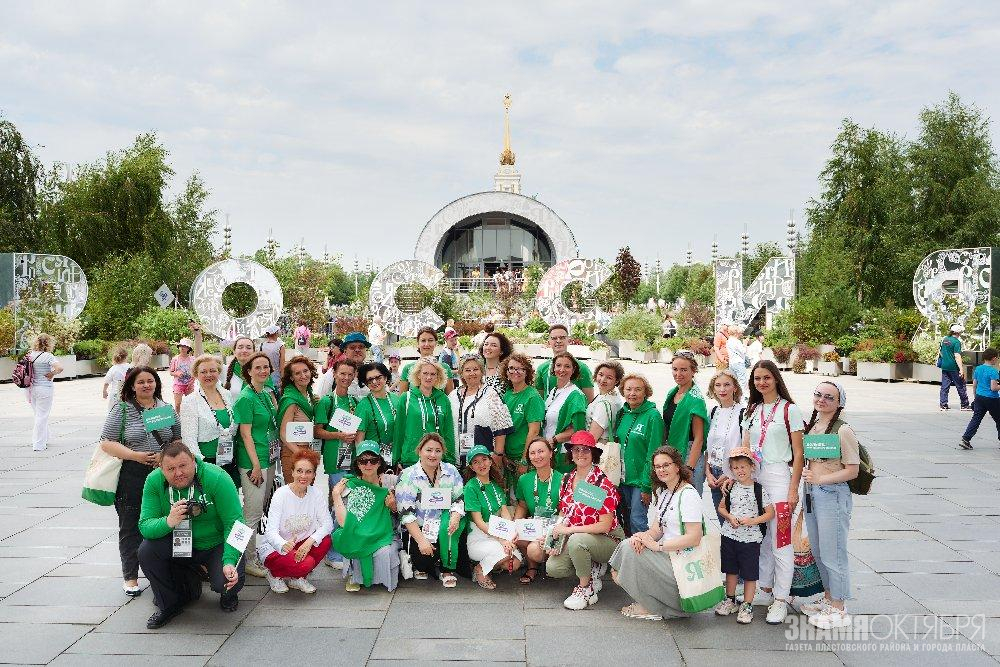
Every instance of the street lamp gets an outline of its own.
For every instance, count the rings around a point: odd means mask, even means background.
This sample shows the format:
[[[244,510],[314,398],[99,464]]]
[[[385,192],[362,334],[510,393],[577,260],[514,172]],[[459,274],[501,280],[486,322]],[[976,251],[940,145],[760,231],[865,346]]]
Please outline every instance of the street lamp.
[[[719,245],[717,241],[717,237],[713,237],[713,242],[711,248],[711,257],[713,264],[718,259],[718,255]]]

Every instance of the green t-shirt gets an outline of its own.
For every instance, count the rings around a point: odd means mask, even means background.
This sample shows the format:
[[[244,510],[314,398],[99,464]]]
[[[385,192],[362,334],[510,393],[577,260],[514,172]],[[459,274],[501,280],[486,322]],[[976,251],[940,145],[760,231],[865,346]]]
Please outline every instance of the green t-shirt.
[[[952,371],[959,371],[954,355],[961,352],[961,342],[957,337],[949,335],[943,339],[940,346],[941,366],[941,370]]]
[[[332,432],[340,432],[335,428],[329,428],[330,420],[338,407],[355,415],[359,403],[358,399],[349,395],[341,396],[332,393],[320,399],[316,406],[314,414],[314,423]],[[339,470],[348,469],[353,458],[351,446],[346,446],[339,440],[322,440],[322,448],[323,466],[328,475]],[[344,455],[340,454],[343,448]],[[343,462],[339,466],[338,462]]]
[[[443,390],[435,388],[429,398],[422,395],[419,389],[412,388],[400,397],[399,410],[394,426],[392,454],[392,463],[408,467],[418,461],[416,446],[425,433],[436,432],[440,434],[445,443],[444,461],[454,465],[456,461],[455,432],[450,400]]]
[[[250,424],[252,438],[259,463],[262,469],[269,467],[269,442],[278,437],[278,427],[276,418],[277,410],[273,400],[273,394],[267,389],[258,394],[251,385],[245,385],[233,406],[234,419],[237,424]],[[241,439],[234,447],[236,451],[236,461],[239,468],[249,470],[253,467],[249,456]]]
[[[541,516],[543,514],[536,515],[536,508],[540,507],[548,511],[548,516],[555,516],[558,512],[560,487],[562,482],[563,474],[553,469],[548,482],[538,482],[537,470],[530,470],[519,478],[515,491],[516,499],[525,503],[530,517]]]
[[[541,364],[536,372],[534,385],[540,395],[544,398],[557,384],[557,379],[551,372],[551,359]],[[582,390],[585,389],[593,388],[594,384],[591,371],[587,365],[581,361],[577,359],[579,366],[579,376],[572,382]]]
[[[522,390],[516,393],[509,389],[504,393],[504,401],[511,415],[514,430],[507,435],[504,450],[507,457],[515,461],[524,459],[525,449],[529,424],[533,422],[541,423],[545,416],[545,402],[532,386],[527,386]]]
[[[492,481],[484,486],[478,479],[471,479],[464,487],[463,494],[466,514],[472,511],[480,512],[483,521],[488,522],[491,516],[500,514],[500,510],[505,504],[505,491],[498,485]],[[473,525],[470,520],[470,531]]]
[[[203,456],[207,458],[215,458],[217,454],[218,444],[218,438],[205,442],[199,442],[199,448]],[[229,411],[225,409],[214,410],[219,425],[224,429],[228,428],[231,424]]]
[[[365,431],[365,438],[382,444],[391,444],[392,440],[396,414],[398,414],[401,396],[396,394],[388,394],[386,398],[376,398],[369,395],[359,401],[355,414],[362,420],[358,431]]]

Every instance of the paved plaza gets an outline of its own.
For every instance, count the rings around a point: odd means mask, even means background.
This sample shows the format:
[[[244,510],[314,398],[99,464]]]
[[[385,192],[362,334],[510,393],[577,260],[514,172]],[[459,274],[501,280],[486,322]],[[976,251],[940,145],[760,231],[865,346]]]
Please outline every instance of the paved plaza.
[[[782,627],[767,626],[760,607],[750,627],[706,613],[693,618],[660,623],[626,620],[617,610],[628,601],[620,589],[608,581],[597,605],[579,613],[561,608],[571,584],[540,579],[527,588],[508,576],[497,576],[498,590],[490,593],[461,578],[457,590],[443,590],[438,582],[403,582],[393,595],[380,590],[346,594],[338,572],[321,566],[312,578],[320,592],[273,594],[262,579],[249,578],[236,613],[224,615],[211,591],[162,630],[149,632],[144,625],[154,606],[149,592],[131,601],[122,594],[115,510],[91,505],[80,498],[82,476],[105,414],[99,377],[56,384],[49,450],[35,454],[30,449],[31,412],[20,390],[7,383],[0,390],[0,663],[88,665],[214,665],[263,664],[412,665],[459,661],[469,664],[591,665],[878,664],[996,664],[1000,649],[1000,455],[992,421],[987,418],[971,451],[960,451],[956,443],[971,413],[937,411],[937,385],[865,382],[847,376],[843,380],[849,399],[846,415],[872,453],[880,474],[869,497],[855,496],[850,545],[855,598],[847,606],[857,620],[851,634],[805,634],[801,616]],[[788,374],[787,383],[805,413],[818,376]],[[659,405],[672,383],[667,365],[635,365],[655,383]],[[702,371],[697,380],[703,388],[710,374]]]

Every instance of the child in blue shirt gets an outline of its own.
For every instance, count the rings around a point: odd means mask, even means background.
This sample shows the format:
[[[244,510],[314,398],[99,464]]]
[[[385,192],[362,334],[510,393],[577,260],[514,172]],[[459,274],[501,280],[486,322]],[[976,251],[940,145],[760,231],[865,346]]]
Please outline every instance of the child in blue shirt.
[[[974,390],[973,415],[961,439],[961,448],[967,450],[973,449],[971,439],[976,433],[987,411],[996,423],[999,439],[1000,437],[1000,390],[1000,370],[998,370],[998,353],[996,349],[990,348],[983,353],[984,363],[976,367],[973,374],[973,386]]]

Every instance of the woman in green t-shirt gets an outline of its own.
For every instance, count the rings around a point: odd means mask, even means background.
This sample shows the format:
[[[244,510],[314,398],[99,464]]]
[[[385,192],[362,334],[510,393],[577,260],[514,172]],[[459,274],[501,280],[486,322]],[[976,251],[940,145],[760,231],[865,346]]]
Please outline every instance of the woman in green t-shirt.
[[[400,397],[389,393],[388,389],[391,376],[389,369],[381,362],[363,364],[359,369],[357,381],[359,386],[366,387],[370,390],[368,395],[359,401],[355,415],[361,419],[357,434],[357,442],[368,440],[379,443],[380,451],[387,464],[391,464],[393,436],[396,416],[399,409]]]
[[[513,353],[501,363],[501,372],[509,387],[503,397],[512,418],[513,430],[507,435],[503,452],[504,467],[509,469],[511,462],[517,466],[517,475],[508,476],[512,485],[516,482],[516,478],[528,470],[525,460],[525,446],[540,434],[545,414],[545,402],[533,387],[534,371],[531,362],[526,356],[520,353]]]
[[[543,437],[536,437],[531,440],[527,455],[533,469],[519,477],[515,491],[516,500],[515,519],[531,518],[543,521],[547,524],[555,520],[558,514],[559,494],[563,474],[553,469],[554,451],[550,442]],[[543,547],[543,538],[533,540],[519,539],[515,544],[527,557],[527,567],[520,579],[521,584],[531,584],[536,577],[540,566],[549,556]]]
[[[297,355],[287,363],[282,373],[282,394],[278,409],[279,435],[282,441],[281,462],[283,477],[286,483],[290,483],[294,476],[295,456],[302,449],[310,449],[310,442],[289,442],[285,440],[285,432],[288,422],[312,422],[314,417],[315,398],[312,392],[312,386],[318,374],[313,363],[303,355]],[[312,436],[313,426],[309,425],[310,433]]]
[[[436,351],[438,340],[436,331],[431,327],[423,327],[417,331],[417,347],[418,353],[422,359],[430,359],[438,362]],[[412,362],[403,366],[399,385],[401,395],[420,384],[411,380],[411,374],[416,362]],[[446,377],[446,381],[442,388],[447,395],[454,389],[452,369],[442,364]]]
[[[469,518],[467,545],[470,560],[478,563],[473,570],[473,579],[485,590],[494,590],[496,585],[489,575],[496,569],[506,569],[511,572],[520,567],[522,557],[512,540],[489,535],[489,517],[496,516],[509,520],[513,520],[506,503],[506,492],[503,487],[502,473],[493,463],[491,453],[486,447],[477,444],[468,451],[469,463],[464,473],[466,482],[464,487],[465,511]]]
[[[265,571],[256,555],[256,530],[263,513],[263,508],[272,491],[275,473],[275,463],[279,457],[280,441],[278,437],[277,406],[272,393],[265,389],[265,384],[272,372],[270,359],[264,353],[256,353],[251,356],[243,367],[243,388],[233,407],[234,419],[239,426],[240,442],[235,443],[237,465],[240,471],[242,489],[244,494],[243,513],[248,525],[255,531],[248,548],[251,554],[246,563],[246,573],[263,578]]]
[[[443,390],[447,380],[444,368],[433,359],[421,358],[412,365],[410,376],[410,389],[401,397],[400,408],[394,425],[393,446],[393,465],[404,468],[412,465],[418,461],[417,445],[426,433],[438,433],[445,444],[444,461],[453,465],[457,459],[453,415],[448,397]]]

